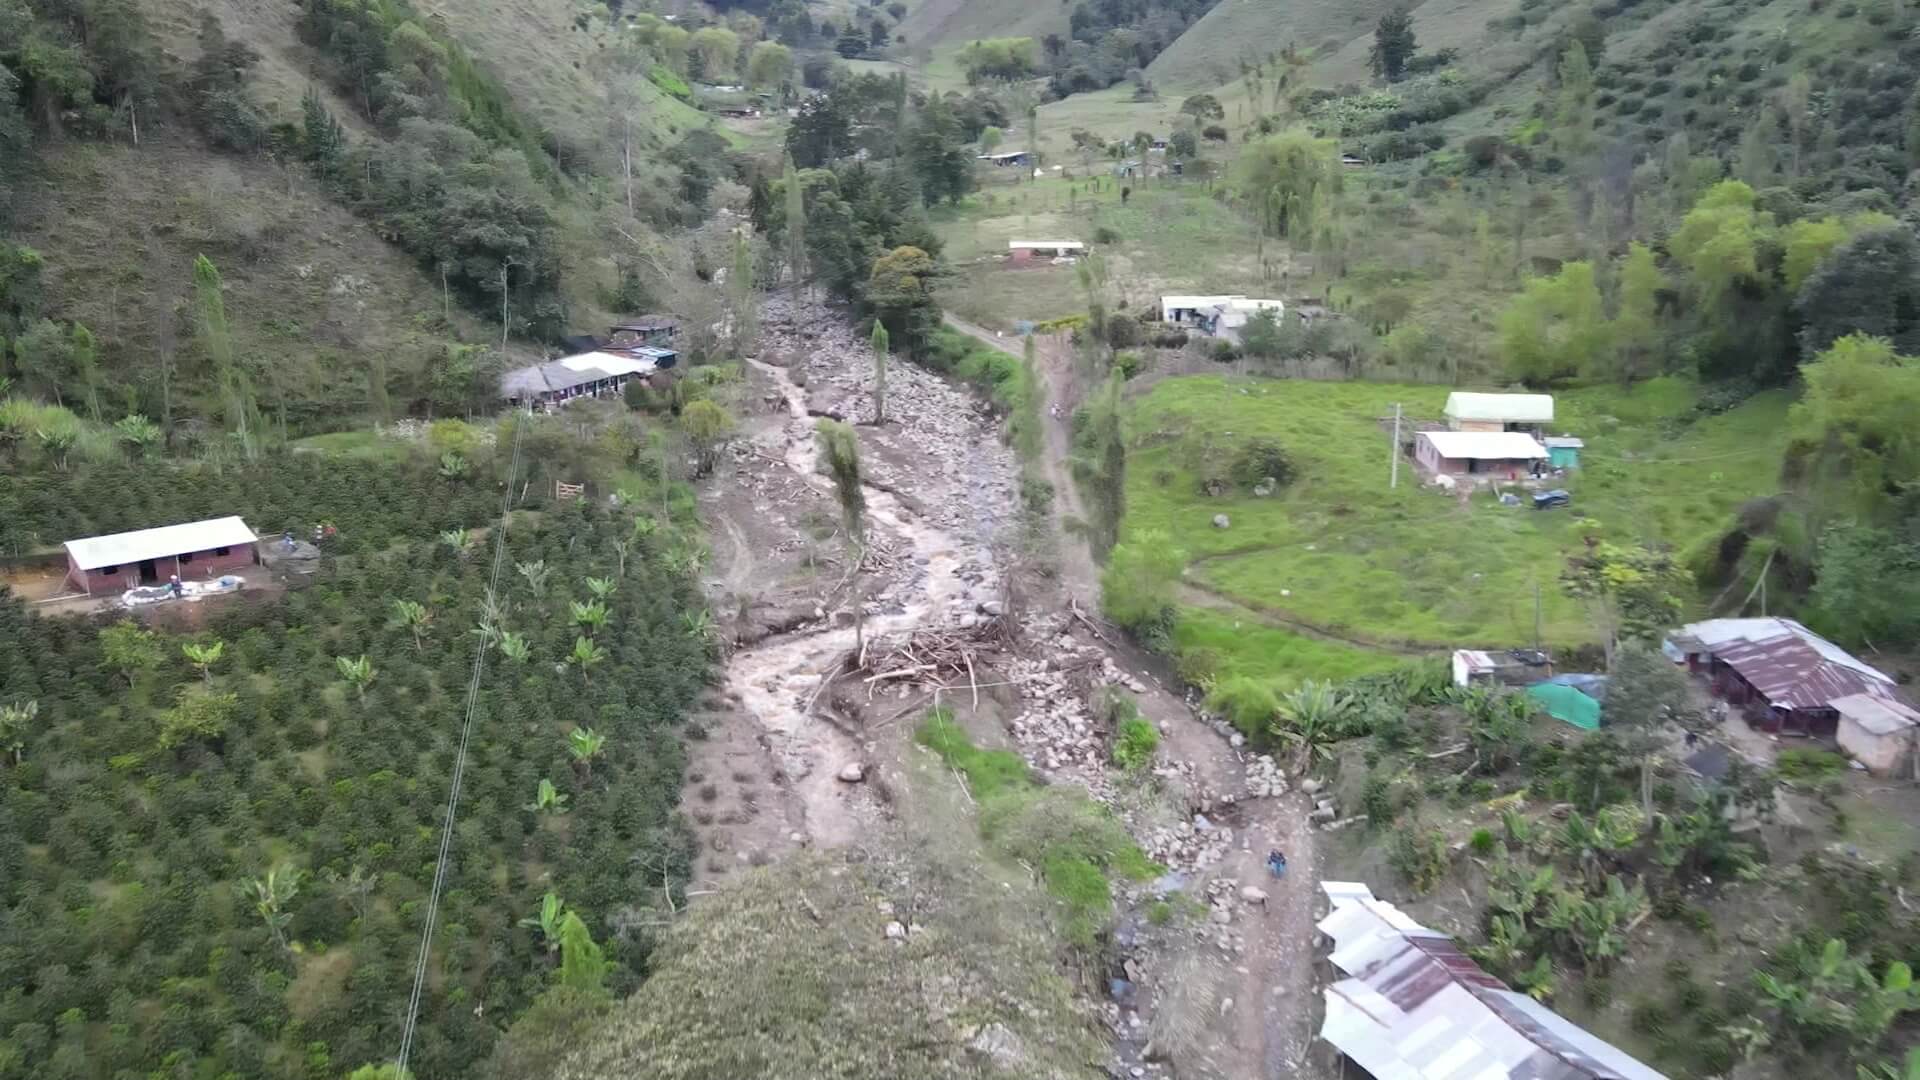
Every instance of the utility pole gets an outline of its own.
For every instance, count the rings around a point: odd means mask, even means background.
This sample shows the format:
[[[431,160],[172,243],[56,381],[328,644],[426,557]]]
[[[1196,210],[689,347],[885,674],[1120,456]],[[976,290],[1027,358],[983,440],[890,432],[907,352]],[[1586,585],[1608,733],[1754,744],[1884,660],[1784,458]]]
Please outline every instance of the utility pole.
[[[1393,433],[1390,454],[1390,489],[1397,488],[1397,474],[1402,413],[1401,404],[1396,401],[1395,408]]]
[[[1536,576],[1534,583],[1534,646],[1536,651],[1542,651],[1542,600],[1540,584]]]

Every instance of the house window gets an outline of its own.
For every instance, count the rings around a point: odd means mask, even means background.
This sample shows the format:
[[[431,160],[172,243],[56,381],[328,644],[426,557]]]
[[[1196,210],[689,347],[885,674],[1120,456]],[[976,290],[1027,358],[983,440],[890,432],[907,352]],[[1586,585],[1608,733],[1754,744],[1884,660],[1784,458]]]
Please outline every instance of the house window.
[[[120,567],[116,566],[106,566],[94,572],[100,575],[107,576],[117,575],[120,571]]]
[[[223,557],[230,554],[230,547],[223,546],[214,549],[214,555],[217,557]]]
[[[181,564],[186,564],[192,562],[194,558],[194,556],[191,552],[177,556],[177,561]]]

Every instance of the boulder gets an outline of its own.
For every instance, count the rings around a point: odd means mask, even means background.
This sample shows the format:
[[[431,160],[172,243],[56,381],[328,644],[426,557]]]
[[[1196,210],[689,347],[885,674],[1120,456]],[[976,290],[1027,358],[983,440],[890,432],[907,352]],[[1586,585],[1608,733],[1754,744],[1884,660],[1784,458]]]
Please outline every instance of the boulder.
[[[1300,789],[1303,793],[1311,796],[1316,794],[1323,789],[1324,785],[1319,779],[1307,778],[1300,783]]]
[[[848,762],[837,774],[839,780],[846,783],[860,783],[865,779],[867,767],[863,762]]]
[[[1255,886],[1247,885],[1239,888],[1239,895],[1242,901],[1249,903],[1265,904],[1269,897],[1265,891]]]
[[[896,920],[888,922],[885,926],[885,937],[890,940],[904,940],[907,935],[907,930],[904,924]]]
[[[1221,513],[1213,516],[1212,521],[1213,527],[1223,530],[1230,528],[1230,519],[1227,514]]]

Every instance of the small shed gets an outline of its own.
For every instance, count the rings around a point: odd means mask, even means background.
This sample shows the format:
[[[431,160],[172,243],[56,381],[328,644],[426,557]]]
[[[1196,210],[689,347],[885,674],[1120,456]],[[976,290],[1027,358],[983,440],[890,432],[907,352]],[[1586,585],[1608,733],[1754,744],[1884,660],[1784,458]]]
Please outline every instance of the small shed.
[[[1444,410],[1449,428],[1456,431],[1502,432],[1524,432],[1538,436],[1554,419],[1554,401],[1551,395],[1453,392],[1448,395]]]
[[[64,545],[69,561],[68,583],[89,595],[100,592],[118,593],[140,585],[160,585],[176,575],[184,580],[214,578],[258,563],[257,536],[240,517],[231,516],[68,541]]]
[[[1912,755],[1917,734],[1920,734],[1920,713],[1898,700],[1871,693],[1858,693],[1834,699],[1830,704],[1838,715],[1836,738],[1841,748],[1876,774],[1889,775],[1913,766]]]
[[[1481,476],[1518,478],[1531,472],[1535,464],[1548,458],[1548,451],[1533,436],[1519,432],[1486,431],[1422,431],[1417,433],[1415,457],[1418,464],[1432,474],[1454,476]]]
[[[1026,150],[1013,150],[987,154],[977,155],[977,160],[996,167],[1009,167],[1029,164],[1030,156]]]
[[[635,344],[658,345],[671,340],[678,333],[678,320],[669,315],[645,315],[610,327],[610,344],[628,346]]]
[[[1584,442],[1580,438],[1568,436],[1549,436],[1541,440],[1549,453],[1549,466],[1558,469],[1579,469],[1579,451],[1584,448]]]

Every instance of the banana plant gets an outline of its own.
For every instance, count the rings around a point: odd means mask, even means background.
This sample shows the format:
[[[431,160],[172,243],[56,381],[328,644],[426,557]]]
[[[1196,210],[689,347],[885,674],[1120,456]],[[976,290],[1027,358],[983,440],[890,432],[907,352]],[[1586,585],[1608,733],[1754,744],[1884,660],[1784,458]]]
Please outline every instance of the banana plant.
[[[224,653],[224,642],[216,640],[206,645],[190,643],[183,645],[182,650],[184,655],[200,673],[207,684],[211,686],[211,674],[213,667],[219,663]]]
[[[293,915],[288,909],[297,896],[304,874],[300,871],[285,865],[279,865],[268,870],[264,877],[253,879],[239,886],[240,893],[252,906],[279,945],[284,949],[290,946],[284,933]]]
[[[393,624],[408,630],[412,636],[417,652],[422,650],[426,631],[432,621],[432,613],[422,604],[416,601],[405,599],[395,599],[393,603],[394,618]]]
[[[502,654],[516,663],[525,663],[530,655],[530,648],[524,636],[510,631],[503,631],[499,634],[498,645]]]
[[[606,737],[590,728],[573,729],[568,736],[568,749],[575,762],[590,779],[592,762],[603,755]]]
[[[688,636],[704,640],[711,638],[715,628],[711,613],[702,609],[695,611],[682,612],[680,616],[683,630]]]
[[[439,471],[440,476],[446,479],[457,480],[465,477],[469,474],[471,467],[469,461],[457,452],[449,451],[441,455]]]
[[[585,584],[589,592],[598,600],[604,601],[610,598],[617,588],[617,581],[613,578],[603,578],[589,577],[585,579]]]
[[[336,665],[344,681],[355,690],[359,699],[364,700],[367,689],[374,680],[376,673],[368,657],[364,654],[356,658],[344,657],[336,657]]]
[[[579,669],[585,681],[590,681],[590,670],[605,661],[607,652],[590,638],[583,636],[576,638],[573,648],[564,662]]]
[[[520,924],[538,931],[546,952],[550,957],[560,948],[560,928],[565,912],[564,905],[556,893],[548,892],[543,897],[538,915],[521,918]]]
[[[472,536],[471,532],[465,528],[456,528],[439,533],[439,538],[441,542],[451,549],[456,556],[464,556],[470,547]]]
[[[27,730],[38,716],[39,706],[37,700],[27,700],[16,704],[0,705],[0,752],[10,753],[16,767],[22,759]]]
[[[583,602],[574,601],[569,604],[572,621],[586,630],[588,635],[592,635],[607,624],[610,614],[606,605],[598,600]]]
[[[534,801],[525,808],[536,813],[543,812],[562,814],[567,812],[566,804],[569,800],[569,796],[559,791],[548,778],[542,778],[539,782]]]

